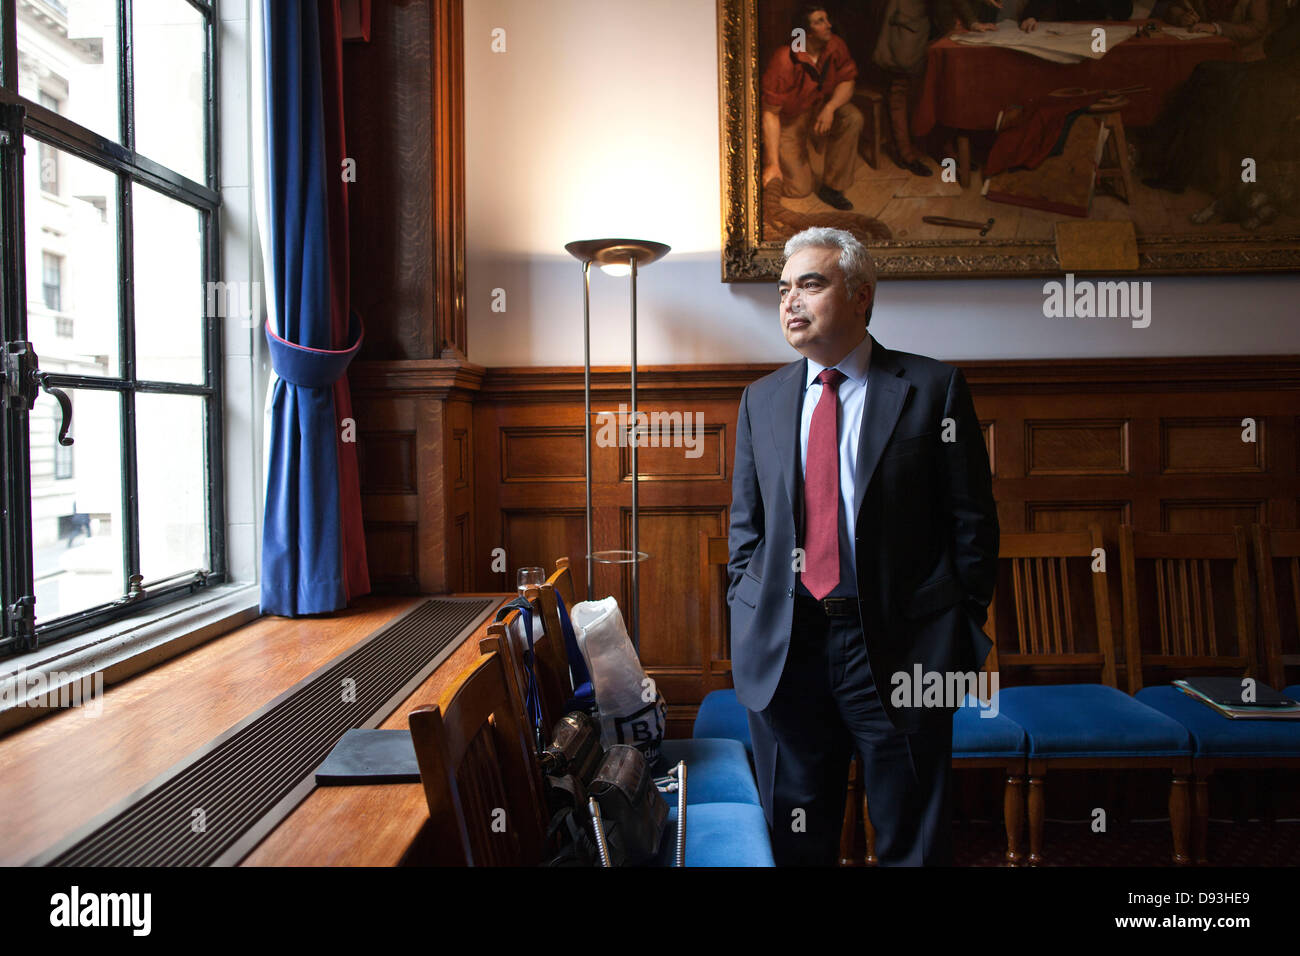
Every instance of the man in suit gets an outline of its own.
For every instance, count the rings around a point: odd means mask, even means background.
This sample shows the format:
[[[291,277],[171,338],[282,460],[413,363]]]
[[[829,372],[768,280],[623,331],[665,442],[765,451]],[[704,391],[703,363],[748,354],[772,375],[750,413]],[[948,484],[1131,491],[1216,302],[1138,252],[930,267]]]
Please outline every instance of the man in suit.
[[[834,865],[838,856],[849,760],[855,748],[863,759],[869,812],[877,834],[877,855],[882,865],[950,865],[950,782],[952,713],[961,702],[924,696],[913,685],[917,676],[977,673],[992,645],[981,630],[993,589],[999,534],[986,449],[967,386],[959,370],[930,358],[888,349],[868,333],[876,281],[870,254],[850,232],[816,226],[789,239],[779,289],[781,330],[802,358],[749,385],[741,396],[736,442],[728,565],[733,674],[738,698],[748,711],[758,783],[778,865]]]

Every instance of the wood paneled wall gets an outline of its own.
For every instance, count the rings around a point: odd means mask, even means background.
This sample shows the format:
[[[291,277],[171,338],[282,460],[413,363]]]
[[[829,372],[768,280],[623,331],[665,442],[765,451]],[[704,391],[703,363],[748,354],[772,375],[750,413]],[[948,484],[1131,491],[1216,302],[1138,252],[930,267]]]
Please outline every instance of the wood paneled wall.
[[[1217,359],[1047,361],[959,363],[969,380],[989,448],[1001,527],[1007,532],[1065,530],[1100,524],[1117,573],[1119,524],[1154,530],[1222,530],[1254,521],[1295,528],[1300,497],[1300,362],[1291,356]],[[699,457],[687,457],[683,448],[643,448],[640,452],[640,547],[652,555],[641,572],[641,641],[643,661],[670,701],[674,730],[688,733],[695,706],[707,688],[704,673],[707,643],[698,626],[702,601],[713,603],[713,619],[721,620],[722,589],[700,593],[699,534],[727,534],[737,407],[741,389],[775,365],[655,367],[639,372],[639,407],[646,412],[702,413],[704,429]],[[551,565],[559,554],[573,558],[579,593],[585,593],[582,386],[581,368],[488,368],[473,405],[476,531],[470,579],[477,590],[511,590],[518,566]],[[630,548],[630,462],[627,448],[601,448],[593,441],[594,548]],[[593,374],[593,415],[628,402],[626,369],[600,369]],[[615,595],[627,612],[631,579],[625,568],[596,565],[594,596]],[[505,549],[507,573],[492,571],[492,549]],[[1242,441],[1245,418],[1255,420],[1255,442]],[[1113,621],[1121,622],[1116,574]]]

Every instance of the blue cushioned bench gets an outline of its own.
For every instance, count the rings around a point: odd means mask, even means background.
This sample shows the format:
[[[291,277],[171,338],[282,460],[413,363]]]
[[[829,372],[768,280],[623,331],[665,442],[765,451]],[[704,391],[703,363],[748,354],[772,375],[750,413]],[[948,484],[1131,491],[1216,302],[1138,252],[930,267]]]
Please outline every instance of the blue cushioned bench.
[[[695,803],[689,798],[694,778],[688,768],[688,814],[685,861],[687,867],[774,867],[768,827],[761,807],[756,804],[740,803]],[[677,828],[677,805],[670,801],[669,824],[661,846],[658,865],[671,867],[674,863]]]
[[[1194,757],[1300,757],[1300,720],[1236,720],[1225,717],[1171,685],[1144,687],[1136,694],[1136,699],[1179,723],[1190,734]],[[1288,696],[1294,697],[1295,689],[1288,689]]]
[[[744,744],[734,738],[697,737],[689,739],[666,739],[661,746],[661,753],[669,764],[686,761],[688,813],[686,866],[767,867],[774,866],[767,823],[760,804],[759,794]],[[671,809],[668,828],[659,860],[660,865],[672,866],[675,851],[677,808],[674,794],[665,794]]]

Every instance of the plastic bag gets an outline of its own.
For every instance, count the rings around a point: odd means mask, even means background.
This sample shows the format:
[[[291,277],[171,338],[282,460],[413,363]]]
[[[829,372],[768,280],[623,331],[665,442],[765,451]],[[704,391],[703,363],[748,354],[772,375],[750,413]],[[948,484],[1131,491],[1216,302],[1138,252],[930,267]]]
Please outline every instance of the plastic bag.
[[[616,744],[628,744],[636,747],[644,753],[650,767],[658,773],[662,763],[659,751],[666,727],[666,702],[652,679],[646,676],[630,639],[616,599],[610,596],[603,600],[576,603],[571,613],[580,649],[587,664],[593,682],[603,745],[607,747]]]

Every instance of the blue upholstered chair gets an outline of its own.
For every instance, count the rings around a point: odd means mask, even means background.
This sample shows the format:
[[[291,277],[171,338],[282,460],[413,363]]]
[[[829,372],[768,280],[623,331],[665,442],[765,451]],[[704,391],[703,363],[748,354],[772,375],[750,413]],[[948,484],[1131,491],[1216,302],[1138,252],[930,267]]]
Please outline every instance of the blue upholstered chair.
[[[731,679],[729,624],[725,599],[726,589],[725,568],[729,559],[728,538],[701,532],[699,542],[699,634],[705,645],[702,651],[704,696],[698,708],[693,728],[693,737],[726,737],[740,741],[752,759],[752,747],[746,710],[738,701]]]
[[[1001,687],[999,699],[1001,713],[1025,730],[1027,741],[1028,800],[1031,865],[1042,861],[1042,828],[1045,815],[1044,778],[1049,769],[1167,769],[1172,776],[1169,803],[1175,863],[1188,863],[1188,779],[1192,765],[1189,733],[1177,721],[1117,690],[1115,652],[1101,532],[1095,525],[1087,531],[1003,535],[1000,544],[1000,571],[994,609],[999,647],[1015,647],[1014,651],[999,651],[999,666],[1004,678],[1009,671],[1018,679],[1026,672],[1099,674],[1101,683],[1059,683]]]
[[[1300,768],[1300,722],[1283,720],[1235,720],[1224,716],[1164,681],[1196,674],[1259,678],[1255,637],[1254,589],[1250,583],[1247,530],[1239,526],[1231,533],[1176,533],[1138,532],[1126,525],[1120,529],[1126,648],[1130,686],[1139,701],[1174,719],[1188,731],[1192,741],[1193,801],[1192,851],[1196,863],[1208,863],[1209,778],[1218,771]],[[1258,561],[1262,591],[1265,568],[1272,565],[1267,559]],[[1151,676],[1158,676],[1159,683],[1143,686]]]
[[[701,738],[729,738],[740,742],[752,760],[752,744],[746,709],[739,702],[733,687],[709,692],[699,706],[693,727],[693,736]]]
[[[1287,681],[1287,673],[1300,674],[1300,530],[1278,530],[1256,525],[1251,528],[1259,598],[1259,617],[1263,642],[1263,663],[1267,681],[1272,687],[1281,688]]]
[[[1003,801],[1004,824],[1007,840],[1004,856],[1007,864],[1013,866],[1026,862],[1020,840],[1024,821],[1025,787],[1028,741],[1024,729],[1000,710],[1000,700],[983,701],[974,695],[968,695],[963,705],[954,713],[953,724],[952,761],[954,769],[969,768],[1000,768],[1005,774]],[[997,673],[996,647],[984,669],[990,673]]]

